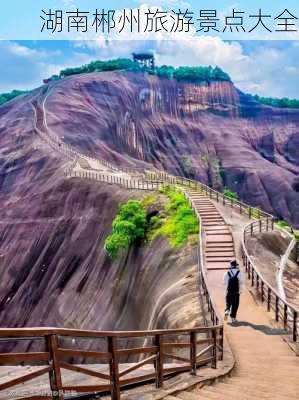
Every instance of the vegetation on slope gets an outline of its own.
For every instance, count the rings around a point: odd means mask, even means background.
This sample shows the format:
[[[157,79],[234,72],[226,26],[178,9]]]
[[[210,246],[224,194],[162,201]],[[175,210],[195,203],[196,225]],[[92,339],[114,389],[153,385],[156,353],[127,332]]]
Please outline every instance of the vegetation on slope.
[[[117,257],[121,249],[127,249],[136,241],[145,237],[147,223],[146,218],[146,210],[140,201],[134,200],[130,200],[126,203],[122,204],[119,208],[118,213],[112,224],[112,233],[106,239],[105,244],[105,248],[112,259]]]
[[[1,105],[15,98],[16,97],[27,93],[27,91],[15,90],[12,91],[12,92],[0,94],[0,105]]]
[[[160,191],[167,196],[169,200],[165,206],[165,217],[154,217],[154,219],[151,231],[151,237],[154,238],[160,235],[166,236],[173,247],[179,247],[185,245],[190,235],[198,234],[198,221],[195,214],[184,195],[184,194],[177,190],[171,186],[166,186]]]
[[[146,196],[142,201],[136,200],[131,200],[120,205],[118,212],[112,224],[112,233],[105,239],[105,249],[110,257],[114,259],[118,257],[122,250],[127,250],[133,244],[139,244],[142,240],[151,241],[159,236],[163,236],[167,237],[171,246],[175,247],[179,247],[186,244],[190,235],[198,234],[198,221],[193,211],[184,195],[173,187],[166,186],[160,191],[166,198],[162,207],[159,201],[159,194]],[[160,210],[153,213],[149,213],[150,208],[159,203]]]
[[[103,61],[94,61],[81,67],[69,68],[64,69],[60,73],[61,78],[68,76],[85,73],[108,71],[114,71],[118,70],[140,72],[145,72],[169,79],[175,79],[180,82],[190,82],[195,83],[215,81],[231,81],[230,76],[218,67],[214,68],[210,66],[204,67],[206,66],[192,67],[184,66],[176,68],[164,65],[160,67],[155,67],[154,70],[143,67],[137,63],[129,59],[124,59],[120,58],[118,59]]]
[[[267,105],[274,107],[287,108],[299,108],[299,100],[297,99],[281,98],[280,100],[279,98],[263,97],[256,95],[255,94],[254,99],[262,104]]]
[[[223,191],[223,195],[229,198],[234,200],[238,200],[238,196],[236,192],[231,191],[229,188],[225,187]]]

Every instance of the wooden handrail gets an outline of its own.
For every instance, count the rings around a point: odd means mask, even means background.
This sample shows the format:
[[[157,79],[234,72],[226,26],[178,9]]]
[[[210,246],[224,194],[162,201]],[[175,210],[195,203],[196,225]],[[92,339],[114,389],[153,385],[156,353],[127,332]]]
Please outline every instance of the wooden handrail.
[[[54,328],[18,328],[0,329],[0,336],[2,340],[13,341],[36,338],[44,341],[46,352],[8,353],[0,353],[0,365],[18,364],[25,362],[45,362],[44,368],[17,377],[0,384],[0,390],[8,389],[48,373],[51,387],[52,399],[64,400],[64,392],[71,390],[78,393],[82,392],[89,393],[111,390],[112,400],[120,400],[120,386],[141,382],[148,379],[156,379],[156,387],[162,387],[165,375],[187,371],[196,374],[196,369],[200,366],[209,363],[215,368],[218,359],[217,347],[221,340],[221,332],[222,326],[215,326],[180,329],[170,329],[143,331],[117,331],[101,332],[85,330]],[[107,344],[107,351],[90,351],[77,349],[63,349],[59,340],[66,337],[77,338],[88,338],[93,339],[104,338]],[[99,379],[98,384],[65,386],[62,377],[62,368]],[[68,356],[72,360],[77,357],[82,357],[102,359],[109,363],[109,373],[88,368],[88,366],[72,364],[67,360]],[[154,346],[149,347],[123,348],[118,348],[118,340],[130,337],[141,337],[152,336]],[[145,359],[120,371],[120,358],[129,355],[137,355],[143,353],[152,354]],[[155,373],[144,372],[136,376],[129,376],[123,379],[124,376],[140,368],[144,365],[154,361]],[[168,352],[183,348],[190,349],[190,358],[183,357]],[[183,364],[175,364],[169,367],[164,366],[166,357],[172,357],[178,361],[183,361]],[[213,340],[196,339],[196,334],[207,333]],[[179,341],[182,335],[187,335],[190,341],[183,343]],[[210,352],[211,356],[207,358],[198,358]],[[168,344],[169,336],[173,336],[174,342]],[[201,348],[196,352],[199,345],[208,347]]]
[[[274,224],[272,219],[270,227],[267,219],[263,219],[259,221],[253,221],[246,225],[243,232],[242,249],[243,262],[247,276],[251,281],[251,285],[256,287],[257,292],[261,293],[261,299],[262,303],[266,302],[268,312],[273,309],[276,321],[282,320],[285,330],[289,327],[291,328],[293,342],[298,342],[298,329],[299,331],[298,322],[299,324],[298,318],[299,310],[296,308],[286,300],[282,298],[276,288],[266,281],[259,269],[250,256],[246,244],[247,238],[255,233],[267,232],[274,229]]]

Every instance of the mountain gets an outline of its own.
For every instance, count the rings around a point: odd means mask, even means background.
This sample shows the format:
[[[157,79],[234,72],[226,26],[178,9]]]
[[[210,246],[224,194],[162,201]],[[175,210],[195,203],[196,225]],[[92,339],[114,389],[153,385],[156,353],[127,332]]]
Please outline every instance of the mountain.
[[[297,226],[299,225],[299,196],[297,183],[299,170],[299,110],[273,107],[263,105],[241,92],[230,81],[213,81],[207,84],[190,84],[141,73],[104,72],[79,75],[64,79],[54,84],[47,100],[48,124],[65,142],[91,155],[104,157],[108,160],[124,166],[134,165],[153,166],[166,170],[172,173],[198,179],[221,191],[226,186],[237,193],[241,199],[276,215]]]
[[[55,81],[0,106],[0,326],[23,326],[50,325],[99,329],[146,329],[150,320],[153,326],[173,327],[197,322],[200,314],[197,304],[194,248],[186,246],[180,249],[172,249],[165,239],[160,238],[147,246],[131,248],[122,260],[112,262],[103,250],[104,241],[109,232],[119,203],[131,198],[141,198],[144,194],[90,181],[65,178],[64,172],[73,162],[41,136],[37,126],[42,125],[48,135],[58,136],[60,140],[89,155],[103,158],[120,166],[155,167],[202,181],[221,191],[225,186],[238,193],[240,198],[299,226],[299,193],[295,191],[299,168],[299,110],[274,108],[260,104],[238,90],[228,81],[213,81],[207,84],[190,84],[142,73],[126,72],[104,72],[77,75]],[[153,304],[144,299],[144,293],[155,292]],[[39,120],[39,113],[47,113],[46,122]]]

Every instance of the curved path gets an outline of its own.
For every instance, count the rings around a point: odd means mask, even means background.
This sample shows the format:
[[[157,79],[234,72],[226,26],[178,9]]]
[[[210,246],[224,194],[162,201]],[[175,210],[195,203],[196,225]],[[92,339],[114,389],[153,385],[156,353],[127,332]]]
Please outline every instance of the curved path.
[[[286,399],[299,400],[299,360],[284,342],[281,337],[283,331],[273,328],[269,316],[256,302],[247,287],[241,296],[241,305],[238,317],[240,322],[233,326],[226,324],[226,336],[236,358],[236,367],[234,371],[234,376],[224,381],[202,388],[195,389],[190,392],[185,391],[178,394],[164,397],[169,400],[180,399],[188,400],[215,399],[219,400],[234,399],[242,400],[261,399],[281,400]],[[210,291],[219,310],[224,310],[223,273],[231,259],[236,257],[238,250],[233,235],[222,214],[208,197],[203,195],[198,192],[189,190],[188,194],[201,217],[201,221],[205,236],[205,261]],[[75,170],[86,170],[84,165],[79,163],[74,158],[78,153],[57,143],[53,133],[50,133],[44,118],[46,97],[42,105],[34,104],[36,116],[36,128],[44,140],[74,161],[73,166]],[[98,167],[110,174],[114,172],[108,169],[99,161]],[[87,160],[86,156],[82,155],[83,159]]]
[[[286,399],[299,400],[299,360],[281,338],[284,331],[274,328],[271,324],[268,314],[257,304],[249,290],[244,288],[241,298],[241,304],[238,317],[239,322],[233,327],[229,322],[226,326],[225,333],[236,359],[236,365],[233,376],[225,381],[190,392],[184,392],[173,397],[186,400],[217,399],[217,400],[236,399],[240,400],[265,399],[281,400]],[[235,247],[233,236],[220,213],[211,201],[195,192],[188,192],[201,216],[203,228],[206,236],[205,245],[205,261],[210,289],[219,310],[224,310],[223,269],[227,264],[229,257],[233,256]]]

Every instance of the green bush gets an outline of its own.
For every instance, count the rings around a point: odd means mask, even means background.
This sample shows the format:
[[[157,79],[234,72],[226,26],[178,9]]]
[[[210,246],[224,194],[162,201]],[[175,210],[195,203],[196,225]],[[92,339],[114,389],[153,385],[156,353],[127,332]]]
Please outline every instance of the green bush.
[[[166,236],[173,247],[179,247],[187,242],[189,235],[196,234],[198,233],[198,221],[195,214],[189,204],[183,193],[179,192],[174,187],[167,186],[160,190],[168,197],[169,201],[165,206],[166,218],[159,224],[157,229],[152,233],[152,237],[154,238],[160,235]]]
[[[27,93],[27,91],[15,90],[11,91],[13,92],[0,94],[0,105],[1,105],[15,98],[16,97]]]
[[[223,191],[223,194],[227,197],[234,200],[238,200],[238,196],[237,193],[230,190],[226,187],[225,187]]]
[[[260,103],[274,107],[289,108],[299,108],[299,99],[279,98],[263,97],[256,95],[252,97]]]
[[[129,59],[120,58],[115,60],[102,61],[98,60],[82,66],[81,67],[67,68],[60,72],[60,77],[64,77],[84,73],[107,71],[114,71],[119,70],[139,72],[144,71],[168,79],[175,79],[180,82],[186,82],[195,83],[217,81],[231,81],[230,76],[217,66],[214,68],[210,66],[189,67],[187,66],[175,68],[171,66],[164,65],[157,67],[153,70],[145,67],[142,67],[137,63]]]
[[[128,249],[128,247],[139,239],[145,238],[147,224],[146,217],[146,211],[141,202],[136,200],[130,200],[126,203],[122,204],[119,208],[118,213],[112,224],[112,233],[105,239],[105,249],[111,258],[116,258],[121,250]]]

